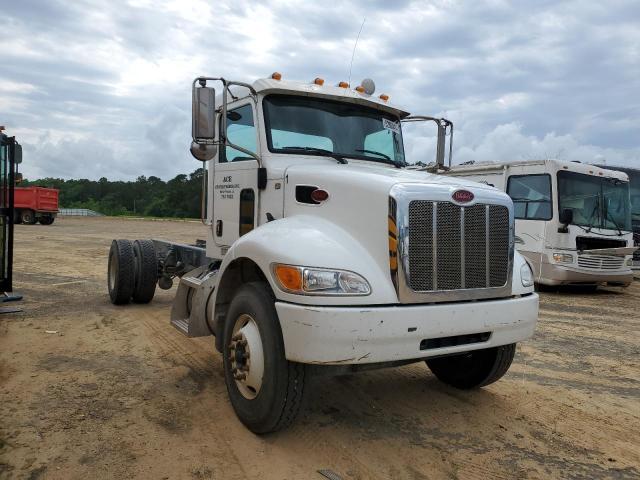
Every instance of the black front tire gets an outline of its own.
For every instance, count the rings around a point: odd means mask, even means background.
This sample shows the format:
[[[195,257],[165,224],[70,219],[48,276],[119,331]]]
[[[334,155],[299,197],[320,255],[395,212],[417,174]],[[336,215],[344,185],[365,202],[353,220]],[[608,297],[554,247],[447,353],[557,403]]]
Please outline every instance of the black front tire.
[[[109,295],[112,303],[118,305],[129,303],[134,291],[135,281],[135,262],[133,246],[132,242],[128,240],[113,240],[109,251],[108,270],[108,285]]]
[[[136,267],[135,283],[132,297],[134,302],[139,303],[148,303],[154,298],[158,275],[158,263],[154,243],[150,240],[135,240],[133,245]]]
[[[248,429],[257,434],[263,434],[277,431],[287,427],[295,420],[302,404],[305,382],[306,366],[302,364],[288,361],[285,357],[283,340],[272,292],[264,282],[253,282],[244,285],[239,289],[231,302],[224,327],[223,340],[223,360],[226,386],[231,403],[239,419]],[[231,369],[231,343],[235,321],[243,315],[250,315],[257,325],[263,349],[264,369],[262,384],[255,398],[249,399],[244,396],[239,389]]]
[[[438,379],[444,383],[460,389],[470,389],[479,388],[490,384],[498,380],[508,371],[515,354],[516,344],[507,345],[472,351],[461,354],[425,360],[426,364]]]

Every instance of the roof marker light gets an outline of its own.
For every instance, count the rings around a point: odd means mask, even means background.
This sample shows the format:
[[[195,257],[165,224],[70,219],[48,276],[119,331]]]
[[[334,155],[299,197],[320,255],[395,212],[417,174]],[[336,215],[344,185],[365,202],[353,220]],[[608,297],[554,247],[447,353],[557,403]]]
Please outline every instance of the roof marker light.
[[[378,97],[382,100],[385,101],[385,102],[389,100],[389,96],[386,94],[382,94]]]
[[[355,86],[355,90],[359,92],[360,93],[365,93],[365,90],[363,86],[361,85],[356,87]]]
[[[348,83],[344,81],[340,81],[337,86],[341,88],[349,88],[349,83]]]
[[[275,73],[272,73],[271,78],[278,81],[282,79],[282,77],[281,73],[277,72],[273,72]]]
[[[320,78],[321,77],[316,77],[313,82],[315,84],[321,86],[324,84],[324,79]]]

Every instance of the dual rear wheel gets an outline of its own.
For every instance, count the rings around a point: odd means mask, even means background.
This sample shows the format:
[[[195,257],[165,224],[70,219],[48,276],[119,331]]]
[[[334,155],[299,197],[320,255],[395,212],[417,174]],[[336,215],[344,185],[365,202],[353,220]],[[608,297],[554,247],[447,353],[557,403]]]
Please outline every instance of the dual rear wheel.
[[[128,240],[113,240],[109,253],[108,268],[108,289],[111,302],[116,305],[127,304],[132,300],[136,303],[149,303],[154,296],[158,275],[158,263],[154,245],[151,240],[136,240],[132,242]]]

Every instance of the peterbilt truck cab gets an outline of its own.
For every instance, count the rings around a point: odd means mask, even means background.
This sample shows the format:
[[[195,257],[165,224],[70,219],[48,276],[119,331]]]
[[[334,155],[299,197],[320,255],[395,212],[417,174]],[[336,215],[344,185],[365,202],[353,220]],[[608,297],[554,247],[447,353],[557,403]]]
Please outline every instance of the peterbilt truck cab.
[[[157,286],[170,289],[175,278],[180,278],[171,314],[171,323],[187,336],[215,335],[215,346],[222,355],[228,396],[239,419],[254,433],[268,433],[288,426],[298,413],[309,376],[325,372],[341,373],[424,361],[437,378],[455,388],[468,389],[485,386],[503,377],[513,360],[516,344],[533,335],[538,313],[538,295],[534,292],[532,271],[525,259],[514,250],[514,206],[507,194],[481,183],[406,170],[401,122],[418,118],[391,104],[387,95],[374,95],[375,84],[367,79],[354,89],[344,82],[329,87],[320,77],[309,83],[289,81],[276,74],[252,84],[199,76],[192,84],[193,118],[191,153],[206,164],[208,175],[203,213],[207,241],[184,245],[162,240],[113,240],[109,258],[109,292],[113,303],[149,302]],[[217,97],[213,85],[220,85],[221,95]]]

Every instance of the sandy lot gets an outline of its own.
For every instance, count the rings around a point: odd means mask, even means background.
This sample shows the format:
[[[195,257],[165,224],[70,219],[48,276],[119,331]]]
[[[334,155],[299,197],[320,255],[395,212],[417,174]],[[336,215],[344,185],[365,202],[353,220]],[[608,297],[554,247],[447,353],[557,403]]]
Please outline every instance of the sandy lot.
[[[317,378],[312,384],[302,415],[291,430],[260,438],[243,429],[227,400],[220,355],[214,350],[212,338],[188,339],[169,326],[168,319],[173,291],[159,293],[149,306],[114,307],[109,303],[106,288],[106,259],[111,238],[163,238],[185,241],[206,237],[199,223],[86,219],[59,219],[51,226],[16,226],[15,291],[24,294],[23,313],[0,316],[0,478],[60,479],[147,478],[156,479],[322,479],[317,469],[331,469],[345,479],[630,478],[640,477],[640,281],[625,291],[610,289],[591,294],[577,291],[541,294],[541,317],[535,338],[519,346],[516,362],[504,379],[478,392],[460,392],[440,384],[422,364],[339,377]]]

